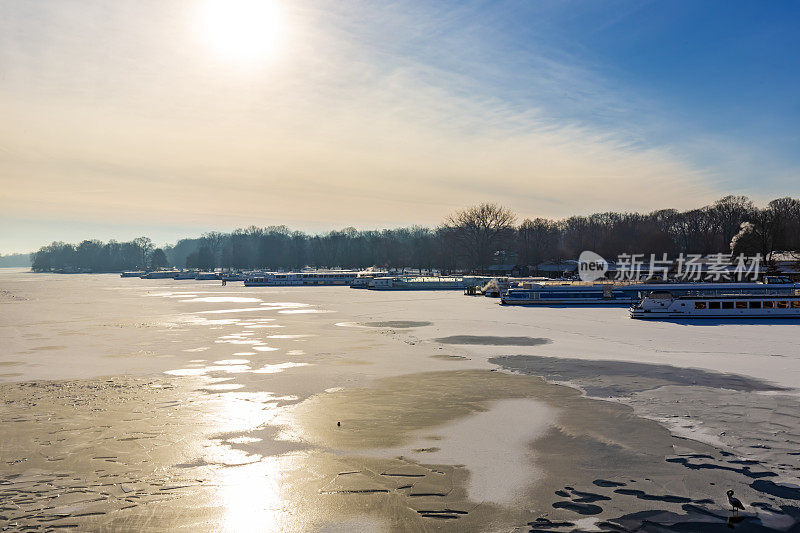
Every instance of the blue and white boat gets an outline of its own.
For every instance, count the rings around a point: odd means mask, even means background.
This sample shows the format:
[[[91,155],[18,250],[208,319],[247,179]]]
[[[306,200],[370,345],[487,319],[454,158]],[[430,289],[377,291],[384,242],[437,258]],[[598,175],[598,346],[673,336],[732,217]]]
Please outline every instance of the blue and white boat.
[[[521,287],[511,288],[501,296],[501,304],[529,306],[542,305],[613,305],[638,303],[646,296],[654,292],[668,292],[675,296],[776,295],[791,295],[800,289],[800,284],[792,283],[789,279],[781,277],[766,277],[764,282],[676,282],[615,284],[610,282],[602,283],[526,283]]]

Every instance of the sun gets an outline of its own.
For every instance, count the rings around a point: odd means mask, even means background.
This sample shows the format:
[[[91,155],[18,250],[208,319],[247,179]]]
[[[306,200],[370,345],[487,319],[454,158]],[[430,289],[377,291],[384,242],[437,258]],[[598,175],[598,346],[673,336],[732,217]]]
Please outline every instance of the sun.
[[[277,53],[285,33],[285,24],[280,6],[273,0],[206,0],[203,6],[202,17],[203,34],[208,43],[215,52],[229,59],[248,62],[257,62],[272,59]]]

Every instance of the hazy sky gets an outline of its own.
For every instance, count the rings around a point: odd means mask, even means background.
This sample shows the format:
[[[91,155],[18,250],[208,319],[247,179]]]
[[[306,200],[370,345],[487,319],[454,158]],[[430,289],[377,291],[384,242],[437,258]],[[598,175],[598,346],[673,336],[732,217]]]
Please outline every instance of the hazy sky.
[[[679,1],[521,1],[516,2],[296,0],[253,1],[0,0],[0,253],[32,250],[52,240],[125,239],[148,233],[159,244],[212,229],[281,224],[308,231],[437,223],[451,210],[486,200],[502,203],[524,217],[559,217],[598,211],[696,207],[729,193],[747,194],[758,201],[800,193],[800,6],[797,2]]]

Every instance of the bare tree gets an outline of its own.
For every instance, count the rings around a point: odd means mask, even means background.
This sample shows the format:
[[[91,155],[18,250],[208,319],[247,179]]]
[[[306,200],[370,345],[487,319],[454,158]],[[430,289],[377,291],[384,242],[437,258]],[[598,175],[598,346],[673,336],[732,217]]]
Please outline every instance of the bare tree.
[[[800,200],[789,197],[774,199],[769,203],[767,209],[772,212],[775,223],[773,228],[774,232],[774,246],[775,250],[786,251],[796,249],[800,246],[800,235],[797,234],[800,229]]]
[[[134,245],[138,248],[141,255],[141,262],[139,266],[142,268],[147,268],[148,262],[148,257],[150,253],[154,248],[154,246],[150,238],[145,236],[136,238],[132,241]]]
[[[743,253],[747,254],[760,253],[765,259],[770,260],[772,253],[776,248],[776,242],[780,235],[783,222],[776,211],[771,205],[764,209],[756,209],[749,215],[750,221],[742,224],[740,232],[732,238],[732,250],[734,254]]]
[[[154,270],[165,267],[169,267],[169,263],[163,248],[156,248],[152,253],[150,259],[150,268]]]
[[[213,231],[204,234],[202,237],[204,246],[208,249],[209,253],[201,254],[207,258],[210,257],[212,261],[204,261],[206,268],[213,269],[221,262],[222,248],[224,243],[227,239],[226,235],[217,231]]]
[[[485,268],[490,265],[495,252],[502,247],[513,233],[516,216],[509,210],[497,204],[489,203],[483,203],[479,205],[460,210],[448,216],[442,226],[451,230],[462,248],[463,255],[468,258],[471,267]]]
[[[558,249],[560,236],[559,226],[556,222],[542,218],[537,218],[533,220],[527,219],[522,222],[517,230],[516,241],[516,249],[519,259],[519,263],[528,266],[536,265],[546,260],[554,259]]]
[[[747,220],[748,216],[752,214],[755,208],[752,202],[745,196],[728,195],[718,200],[708,208],[708,213],[711,223],[721,238],[720,247],[728,246],[735,235],[740,231],[742,223]]]

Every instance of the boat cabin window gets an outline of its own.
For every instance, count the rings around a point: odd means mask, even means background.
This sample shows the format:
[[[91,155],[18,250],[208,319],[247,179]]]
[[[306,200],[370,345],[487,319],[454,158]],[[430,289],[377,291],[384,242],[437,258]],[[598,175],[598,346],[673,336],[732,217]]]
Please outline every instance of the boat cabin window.
[[[770,308],[768,309],[774,308],[774,302],[772,301],[764,301],[763,304],[763,308]]]
[[[787,301],[778,301],[777,304],[777,308],[784,309],[790,308],[789,307],[789,302]]]
[[[759,301],[753,301],[749,302],[749,308],[752,309],[760,309],[761,307],[761,302]]]
[[[725,301],[723,302],[722,303],[722,309],[733,309],[734,307],[734,303],[729,301]]]
[[[712,301],[710,303],[709,301],[708,308],[711,309],[719,309],[722,307],[721,306],[720,302]]]
[[[788,277],[778,276],[765,276],[763,281],[767,284],[784,284],[791,283],[791,281]]]
[[[697,301],[699,302],[695,302],[695,309],[706,309],[706,302],[702,301]]]
[[[735,303],[735,308],[738,309],[747,309],[747,302],[745,301],[738,301],[736,302]]]
[[[793,300],[791,303],[791,307],[794,308],[800,308],[800,300]]]

